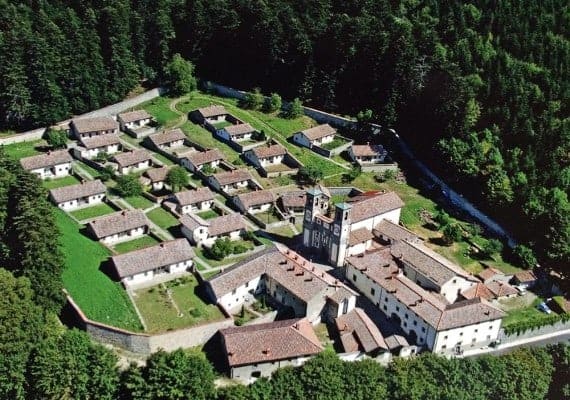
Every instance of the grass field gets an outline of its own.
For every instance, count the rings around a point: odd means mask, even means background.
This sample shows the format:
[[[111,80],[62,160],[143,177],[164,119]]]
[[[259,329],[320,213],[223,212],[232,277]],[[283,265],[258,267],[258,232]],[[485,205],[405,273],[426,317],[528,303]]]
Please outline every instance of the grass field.
[[[154,333],[188,327],[223,319],[224,317],[219,308],[214,305],[207,304],[195,293],[198,283],[194,277],[188,276],[160,285],[136,291],[134,296],[136,304],[144,319],[149,333]]]
[[[157,244],[160,242],[151,236],[144,236],[139,238],[125,242],[120,243],[112,247],[117,253],[122,254],[132,251],[141,249],[149,247]]]
[[[294,133],[312,126],[316,125],[315,121],[305,116],[291,120],[279,117],[278,113],[268,114],[261,112],[241,109],[237,105],[237,100],[233,99],[223,98],[201,93],[193,93],[189,99],[182,101],[177,105],[177,109],[182,112],[188,112],[200,107],[206,106],[212,104],[223,104],[231,114],[246,122],[250,123],[253,127],[259,130],[263,130],[268,136],[274,137],[280,141],[289,151],[305,165],[316,165],[327,176],[343,172],[345,169],[333,163],[327,159],[319,156],[307,149],[301,148],[287,141]],[[229,151],[234,151],[230,147],[214,139],[209,132],[198,126],[188,122],[182,128],[191,139],[195,138],[197,143],[204,145],[208,144],[208,139],[204,138],[204,131],[208,134],[210,139],[222,144],[220,148],[227,156]],[[210,140],[208,147],[215,147]]]
[[[134,196],[132,197],[125,197],[124,200],[129,203],[132,207],[140,209],[146,209],[151,207],[155,204],[153,202],[142,196]]]
[[[174,165],[173,161],[172,161],[163,155],[156,152],[155,152],[151,154],[153,155],[153,157],[160,161],[162,164],[167,166]]]
[[[220,214],[214,210],[212,209],[196,213],[198,216],[206,220],[215,218],[220,216]]]
[[[147,213],[147,217],[157,225],[162,228],[167,229],[180,224],[179,223],[178,220],[171,214],[167,211],[161,208],[157,208]]]
[[[541,298],[536,298],[532,304],[526,307],[523,307],[509,311],[507,311],[507,316],[503,319],[502,324],[503,328],[525,321],[537,321],[543,319],[547,319],[550,315],[542,312],[537,309],[537,305],[543,301]]]
[[[62,211],[56,210],[56,222],[61,233],[60,242],[65,259],[65,269],[63,273],[63,281],[65,287],[74,300],[86,315],[90,319],[122,328],[137,331],[142,330],[142,326],[134,309],[126,293],[119,283],[112,280],[100,269],[101,263],[107,260],[110,254],[106,248],[98,243],[91,240],[79,232],[80,226]]]
[[[101,172],[81,161],[75,160],[75,165],[77,165],[86,172],[90,174],[93,178],[98,178]]]
[[[169,105],[172,99],[167,97],[158,97],[150,101],[142,104],[138,107],[144,109],[150,113],[156,120],[159,124],[166,127],[167,126],[178,118],[179,118],[179,115],[171,110],[170,111]]]
[[[238,156],[238,154],[235,150],[225,143],[218,140],[207,130],[197,125],[190,122],[186,122],[180,127],[191,141],[206,148],[218,148],[225,155],[228,160],[232,160]]]
[[[72,185],[80,183],[80,181],[74,176],[72,175],[64,177],[55,179],[43,180],[43,185],[47,190],[63,187]]]
[[[41,153],[37,147],[46,145],[46,142],[43,140],[35,140],[37,141],[24,142],[7,145],[3,145],[2,147],[6,153],[13,158],[18,159],[31,156],[36,155]]]
[[[118,211],[106,203],[102,203],[91,207],[83,208],[75,211],[69,212],[72,216],[81,221],[94,218],[105,215]]]

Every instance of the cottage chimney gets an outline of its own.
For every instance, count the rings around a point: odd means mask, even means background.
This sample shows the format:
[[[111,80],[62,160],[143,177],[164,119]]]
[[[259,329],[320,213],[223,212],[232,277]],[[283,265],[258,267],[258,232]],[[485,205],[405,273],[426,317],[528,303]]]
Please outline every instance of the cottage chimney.
[[[124,209],[121,213],[122,216],[126,216],[126,212]]]
[[[267,355],[270,354],[270,350],[269,348],[265,348],[262,352],[262,353]]]
[[[490,314],[489,310],[487,310],[483,313],[487,316],[491,315]]]
[[[164,243],[160,243],[160,248],[165,248],[165,244]]]
[[[228,356],[231,357],[235,356],[234,355],[234,353],[232,352],[228,352]]]

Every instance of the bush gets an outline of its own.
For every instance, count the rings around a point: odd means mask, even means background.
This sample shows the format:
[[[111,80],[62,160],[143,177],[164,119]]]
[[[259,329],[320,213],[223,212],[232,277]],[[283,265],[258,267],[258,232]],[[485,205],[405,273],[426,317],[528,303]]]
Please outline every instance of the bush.
[[[442,230],[443,235],[442,239],[446,245],[449,245],[462,239],[462,229],[457,223],[451,223],[444,226]]]
[[[513,255],[516,263],[526,269],[531,269],[537,264],[537,260],[532,250],[528,247],[524,245],[517,245],[513,251]]]
[[[315,184],[322,180],[324,176],[323,171],[316,166],[313,165],[304,166],[299,169],[298,176],[302,182],[306,182],[311,184]]]
[[[252,135],[252,139],[256,141],[264,141],[268,138],[263,130],[261,131],[255,131]]]
[[[280,95],[276,93],[272,93],[270,97],[266,100],[265,105],[265,110],[268,112],[274,112],[280,110],[282,106],[282,99]]]
[[[498,253],[502,252],[503,248],[503,245],[499,240],[495,239],[490,239],[483,247],[483,252],[486,256],[491,257],[495,254]]]
[[[233,254],[239,254],[247,252],[249,250],[247,246],[245,244],[241,243],[238,243],[234,245],[232,251]]]
[[[116,189],[122,197],[128,197],[137,196],[141,194],[143,190],[142,185],[136,175],[125,175],[117,178],[117,184]]]
[[[102,151],[98,153],[94,159],[96,161],[102,163],[104,163],[109,160],[110,156],[109,154],[103,151]]]
[[[218,238],[209,250],[209,253],[211,257],[217,260],[221,260],[231,254],[233,249],[233,246],[229,238]]]
[[[255,110],[259,110],[262,106],[264,102],[264,97],[261,93],[259,88],[255,88],[253,92],[250,92],[246,93],[245,98],[243,102],[244,108]]]
[[[99,179],[104,182],[108,181],[109,180],[113,177],[114,173],[114,171],[112,167],[111,166],[107,166],[100,172],[99,177]]]
[[[65,131],[48,128],[45,134],[45,138],[47,142],[52,148],[57,149],[65,148],[68,140],[67,134]]]
[[[295,98],[291,103],[286,114],[285,115],[287,118],[292,119],[298,118],[304,114],[304,111],[302,103],[299,98]]]
[[[376,180],[381,183],[388,182],[394,180],[397,174],[397,171],[392,169],[388,169],[384,171],[379,173],[375,176]]]

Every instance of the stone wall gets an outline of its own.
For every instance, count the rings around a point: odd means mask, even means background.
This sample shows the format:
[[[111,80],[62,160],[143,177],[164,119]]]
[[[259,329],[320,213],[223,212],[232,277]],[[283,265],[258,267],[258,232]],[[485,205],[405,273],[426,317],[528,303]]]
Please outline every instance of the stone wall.
[[[327,123],[333,126],[343,128],[356,128],[357,121],[351,119],[328,113],[308,107],[303,107],[305,115],[309,116],[319,123],[323,124]],[[205,87],[206,90],[210,90],[221,96],[239,99],[241,100],[245,98],[245,92],[219,84],[212,82],[206,82]],[[283,101],[283,105],[286,107],[289,103]]]
[[[390,164],[361,164],[361,170],[364,172],[384,172],[388,170],[398,171],[398,164],[394,163]]]
[[[165,93],[167,91],[163,88],[159,87],[159,88],[152,89],[137,96],[87,113],[74,117],[78,118],[111,116],[138,105],[139,104],[153,99]],[[29,141],[33,141],[41,139],[47,127],[43,127],[4,138],[0,138],[0,145],[5,145]],[[71,119],[58,123],[58,125],[69,123]]]
[[[570,321],[560,321],[550,325],[545,325],[537,328],[524,331],[519,333],[515,333],[508,335],[504,333],[504,330],[500,330],[499,337],[502,343],[506,343],[516,341],[518,340],[531,338],[537,336],[548,334],[556,333],[560,331],[570,329]]]
[[[172,351],[179,348],[186,348],[195,347],[204,344],[214,336],[219,330],[234,326],[234,321],[230,314],[221,306],[220,309],[225,318],[219,321],[189,328],[177,330],[155,335],[150,335],[143,333],[132,332],[90,320],[83,313],[71,297],[67,294],[67,302],[66,310],[73,323],[85,331],[95,340],[101,343],[118,347],[134,353],[148,355],[161,349],[168,351]]]

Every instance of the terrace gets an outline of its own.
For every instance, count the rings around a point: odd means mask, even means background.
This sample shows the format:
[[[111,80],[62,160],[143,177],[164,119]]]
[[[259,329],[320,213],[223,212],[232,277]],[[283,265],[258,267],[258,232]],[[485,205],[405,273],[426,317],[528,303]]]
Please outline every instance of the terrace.
[[[148,333],[156,333],[185,328],[225,319],[220,309],[215,305],[207,304],[197,294],[199,290],[196,278],[192,276],[185,276],[180,278],[148,288],[135,291],[133,297],[146,325]]]

